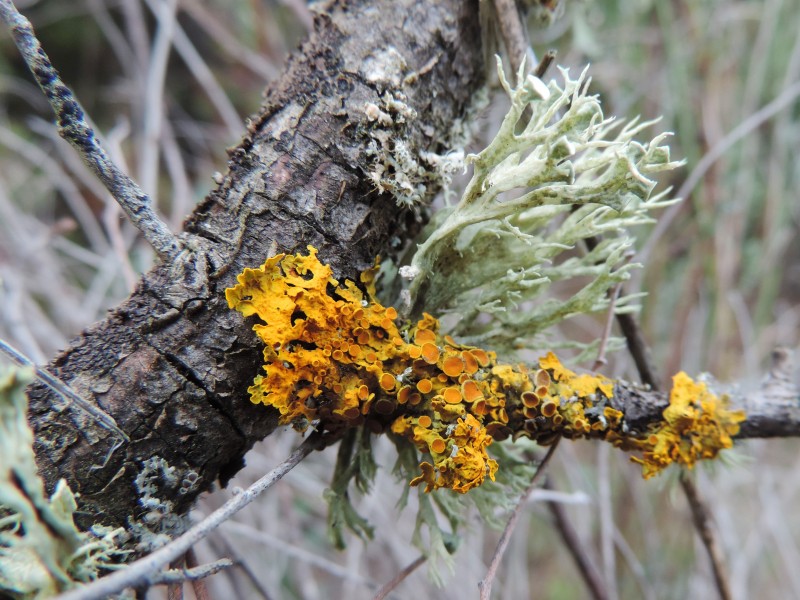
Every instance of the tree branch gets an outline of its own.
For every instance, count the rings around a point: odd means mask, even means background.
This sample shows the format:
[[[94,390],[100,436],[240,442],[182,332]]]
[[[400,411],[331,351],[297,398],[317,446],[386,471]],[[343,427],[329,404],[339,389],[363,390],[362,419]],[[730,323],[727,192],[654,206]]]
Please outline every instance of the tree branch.
[[[263,107],[250,121],[246,138],[230,152],[229,170],[220,185],[200,204],[185,225],[186,260],[160,264],[143,277],[133,294],[103,321],[85,330],[47,369],[110,416],[130,438],[98,469],[118,440],[78,410],[58,408],[54,393],[39,383],[30,386],[30,420],[35,433],[38,465],[49,489],[62,477],[81,498],[79,523],[129,527],[147,511],[137,502],[141,493],[136,482],[151,457],[168,464],[171,477],[157,476],[155,496],[172,500],[176,514],[186,514],[197,495],[218,479],[224,484],[242,465],[245,452],[277,427],[277,412],[251,403],[245,392],[262,365],[262,349],[249,324],[228,308],[223,294],[245,267],[259,266],[270,254],[298,251],[313,243],[338,276],[353,278],[421,226],[413,211],[400,211],[390,193],[378,193],[366,175],[380,158],[374,148],[383,139],[390,153],[399,142],[413,154],[448,151],[454,125],[460,122],[484,76],[476,1],[341,0],[331,2],[315,21],[315,32],[289,62],[285,75],[267,91]],[[385,107],[390,122],[370,120],[369,106]],[[407,109],[401,116],[385,105],[397,101]],[[421,201],[426,202],[438,189],[430,183]]]

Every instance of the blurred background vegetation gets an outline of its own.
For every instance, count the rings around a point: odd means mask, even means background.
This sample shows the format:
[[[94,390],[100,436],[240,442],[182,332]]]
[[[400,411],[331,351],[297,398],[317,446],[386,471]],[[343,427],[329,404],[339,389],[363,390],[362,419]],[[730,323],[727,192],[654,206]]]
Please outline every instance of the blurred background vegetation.
[[[593,2],[572,1],[551,29],[530,31],[536,55],[557,47],[559,64],[579,70],[591,62],[592,90],[602,96],[607,116],[664,118],[654,129],[674,132],[672,155],[688,163],[664,182],[685,197],[652,231],[641,231],[638,259],[645,264],[628,289],[648,292],[640,319],[662,375],[706,371],[745,390],[758,386],[774,346],[798,347],[800,336],[800,0],[600,0]],[[112,155],[141,183],[174,229],[213,185],[212,174],[225,169],[225,148],[238,142],[246,116],[257,111],[263,86],[278,76],[287,57],[311,27],[311,12],[302,0],[41,0],[16,3],[34,24],[45,48],[98,127]],[[71,149],[57,136],[50,111],[6,34],[1,36],[0,66],[0,336],[38,362],[44,362],[77,333],[123,299],[154,258]],[[562,444],[549,471],[555,492],[533,494],[494,586],[496,598],[579,598],[588,596],[543,500],[557,498],[613,596],[624,598],[710,598],[716,595],[706,557],[693,530],[685,501],[669,475],[645,483],[626,456],[589,442]],[[325,536],[324,489],[329,485],[335,448],[306,460],[280,484],[197,549],[201,561],[225,555],[240,559],[241,567],[209,580],[214,598],[366,598],[418,556],[410,542],[415,506],[399,514],[395,506],[404,486],[391,477],[392,449],[380,439],[375,446],[381,468],[373,493],[354,501],[377,529],[374,542],[353,539],[345,552],[334,551]],[[699,471],[697,481],[713,510],[736,598],[800,598],[800,471],[797,441],[752,441],[736,446],[728,463]],[[396,590],[396,597],[473,598],[499,535],[475,518],[455,557],[455,571],[443,590],[434,590],[420,568]],[[286,456],[299,439],[292,431],[270,437],[248,456],[248,465],[231,485],[245,486]],[[490,137],[505,109],[495,90],[498,108],[491,104],[477,124],[476,150]],[[581,320],[564,333],[588,339],[600,335],[603,318]],[[606,374],[637,379],[631,363],[622,352],[607,365]],[[198,517],[219,505],[231,492],[223,491],[206,497],[197,508]]]

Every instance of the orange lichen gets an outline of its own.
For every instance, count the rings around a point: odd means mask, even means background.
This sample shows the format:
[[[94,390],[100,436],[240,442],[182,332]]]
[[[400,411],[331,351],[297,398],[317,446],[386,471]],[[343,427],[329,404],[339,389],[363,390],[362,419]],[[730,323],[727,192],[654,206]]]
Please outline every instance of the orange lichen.
[[[313,421],[317,429],[334,432],[361,424],[376,433],[390,430],[430,456],[411,485],[425,484],[426,492],[443,486],[463,493],[494,476],[498,465],[486,454],[491,441],[526,435],[544,446],[559,437],[603,439],[626,450],[640,451],[644,475],[648,478],[672,462],[692,467],[698,459],[715,457],[719,450],[730,446],[743,414],[726,410],[724,402],[682,374],[676,376],[669,407],[664,412],[663,421],[645,432],[629,433],[620,407],[612,403],[615,383],[596,374],[577,374],[563,366],[553,353],[546,354],[531,371],[523,365],[498,364],[495,353],[457,343],[452,337],[439,335],[439,322],[427,313],[414,325],[399,323],[397,311],[374,300],[373,272],[362,274],[360,286],[350,280],[338,283],[329,267],[318,262],[315,249],[309,246],[309,255],[278,255],[267,260],[259,269],[246,269],[226,293],[229,305],[248,317],[257,316],[261,321],[252,327],[264,343],[264,373],[258,375],[249,390],[251,400],[278,409],[281,422],[303,430]]]
[[[484,395],[480,388],[476,382],[468,379],[462,383],[461,390],[465,401],[469,403],[473,403],[484,398]]]
[[[425,394],[432,392],[433,387],[432,382],[427,379],[422,379],[417,382],[417,388],[420,393]]]
[[[425,342],[422,347],[422,357],[427,363],[434,364],[437,362],[440,356],[440,352],[436,345],[430,342]]]
[[[448,404],[458,404],[462,401],[462,397],[461,393],[459,389],[455,387],[446,387],[442,392],[443,397]]]
[[[464,362],[460,356],[448,356],[443,360],[442,369],[445,375],[449,377],[458,377],[464,370]]]
[[[744,411],[732,411],[727,408],[725,400],[709,392],[704,383],[696,383],[683,371],[674,376],[669,406],[662,412],[664,420],[648,437],[640,458],[632,458],[643,465],[643,474],[645,478],[651,477],[670,464],[675,463],[692,468],[698,460],[715,458],[720,450],[732,447],[733,443],[732,437],[739,432],[739,423],[745,420]]]

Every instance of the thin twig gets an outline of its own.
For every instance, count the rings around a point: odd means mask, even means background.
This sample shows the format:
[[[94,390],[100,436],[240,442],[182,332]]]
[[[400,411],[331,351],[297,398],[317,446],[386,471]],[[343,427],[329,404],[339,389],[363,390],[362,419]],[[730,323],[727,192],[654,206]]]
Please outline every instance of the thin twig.
[[[611,444],[602,444],[598,451],[597,457],[598,461],[598,495],[600,526],[600,552],[603,576],[608,597],[612,600],[618,600],[619,596],[617,581],[617,571],[615,547],[613,537],[613,532],[615,528],[610,476],[610,462]]]
[[[694,525],[705,547],[711,563],[720,597],[726,600],[731,596],[728,582],[727,573],[722,554],[716,541],[712,526],[710,522],[709,512],[699,492],[683,472],[680,479],[683,491],[692,510]],[[653,391],[659,391],[658,379],[640,328],[633,315],[627,314],[617,314],[617,318],[637,367],[641,381],[649,385]],[[598,239],[587,240],[587,246],[597,245]]]
[[[207,587],[204,577],[191,578],[190,580],[196,600],[210,600],[210,596]],[[187,550],[185,557],[187,570],[191,571],[198,568],[202,568],[199,564],[194,547],[192,547]],[[230,562],[229,567],[233,564],[231,560]],[[217,569],[216,573],[221,569]]]
[[[183,600],[183,580],[177,581],[169,581],[167,584],[167,600]],[[168,573],[186,569],[186,556],[184,555],[169,563],[169,569],[161,573],[162,575]]]
[[[542,57],[538,64],[534,70],[534,75],[540,79],[544,78],[544,77],[557,56],[557,50],[551,49],[546,52]]]
[[[524,504],[544,473],[549,462],[558,446],[561,438],[559,436],[549,448],[533,476],[530,483],[521,496],[511,515],[501,536],[485,576],[478,584],[481,600],[489,600],[491,596],[491,588],[501,561],[509,543]]]
[[[38,40],[28,19],[19,13],[11,0],[0,0],[0,18],[9,28],[16,45],[40,87],[48,99],[57,119],[59,132],[78,152],[87,165],[103,183],[114,198],[122,207],[128,217],[153,247],[164,263],[174,262],[183,248],[181,242],[158,217],[152,208],[150,198],[109,157],[100,144],[93,129],[87,122],[84,111],[70,89],[64,84]]]
[[[278,481],[304,458],[321,445],[321,435],[314,433],[308,438],[283,462],[246,489],[233,497],[222,506],[183,534],[156,551],[132,563],[126,568],[79,588],[58,596],[57,600],[99,600],[121,592],[125,589],[152,586],[153,577],[169,563],[182,555],[195,544],[209,535],[212,531],[254,500],[262,493]]]
[[[493,0],[498,23],[510,63],[512,73],[517,74],[528,52],[528,44],[520,15],[515,0]],[[528,65],[533,65],[536,61],[529,61]]]
[[[73,403],[88,414],[90,418],[119,437],[126,442],[130,442],[130,438],[118,426],[115,420],[108,414],[84,399],[66,384],[43,368],[37,366],[24,355],[0,338],[0,351],[7,356],[15,363],[20,366],[32,368],[36,377],[59,396],[67,401],[67,406]]]
[[[235,563],[229,559],[225,558],[207,564],[189,568],[172,569],[161,572],[151,577],[152,585],[177,584],[181,584],[186,581],[199,581],[207,577],[215,574],[225,569],[235,566]]]
[[[689,475],[684,470],[680,476],[681,486],[685,494],[692,513],[692,519],[696,530],[708,552],[717,589],[722,600],[730,600],[732,597],[729,582],[729,578],[722,552],[717,542],[715,533],[712,527],[712,519],[709,509]]]
[[[607,363],[605,355],[606,354],[607,344],[611,334],[616,309],[616,305],[622,286],[621,282],[616,284],[609,294],[609,305],[605,324],[601,336],[598,349],[598,354],[594,364],[591,370],[596,371]]]
[[[553,517],[554,523],[560,534],[562,539],[574,561],[582,578],[594,600],[609,600],[609,595],[596,567],[591,559],[587,554],[576,532],[569,521],[560,502],[548,501],[547,506]],[[544,489],[554,490],[549,478],[545,478]]]
[[[382,587],[380,588],[373,598],[373,600],[383,600],[403,581],[420,566],[427,560],[427,556],[421,555],[397,574],[395,577]]]
[[[250,582],[254,589],[254,594],[250,594],[250,598],[257,597],[263,600],[271,600],[271,596],[268,592],[246,560],[242,556],[237,544],[233,544],[228,538],[225,532],[224,528],[220,528],[216,536],[207,540],[213,549],[216,549],[216,544],[218,543],[224,546],[224,552],[219,552],[219,554],[225,554],[231,556],[234,560],[235,566],[239,567]],[[238,590],[237,581],[231,577],[231,584]],[[228,526],[234,521],[229,521],[225,524]]]

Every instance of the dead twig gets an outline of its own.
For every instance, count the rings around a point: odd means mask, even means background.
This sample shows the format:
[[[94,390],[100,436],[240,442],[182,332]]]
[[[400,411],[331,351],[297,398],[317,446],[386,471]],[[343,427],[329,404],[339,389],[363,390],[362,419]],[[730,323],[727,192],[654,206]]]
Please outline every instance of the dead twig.
[[[721,599],[728,600],[732,597],[729,582],[729,578],[722,552],[717,542],[715,533],[712,527],[712,520],[710,512],[698,489],[688,474],[684,471],[680,476],[680,483],[691,510],[694,526],[706,549],[710,559],[715,582]]]
[[[203,565],[191,567],[171,569],[163,571],[152,578],[153,585],[179,585],[187,581],[196,582],[215,574],[223,570],[234,566],[234,562],[229,559],[225,558]],[[195,596],[200,600],[202,596]]]
[[[528,54],[529,47],[520,15],[515,0],[493,0],[500,32],[504,42],[511,67],[512,73],[518,73],[523,61]],[[535,62],[529,62],[532,66]]]
[[[130,442],[130,438],[118,426],[115,420],[108,414],[84,399],[71,388],[48,371],[36,365],[24,355],[0,338],[0,352],[6,355],[15,363],[20,366],[32,368],[36,377],[67,402],[67,406],[73,404],[88,414],[88,416],[99,424],[113,433],[126,442]]]
[[[10,0],[0,0],[0,18],[10,30],[15,43],[25,61],[48,100],[56,116],[60,135],[76,149],[85,163],[100,180],[165,263],[174,262],[184,246],[159,217],[152,208],[149,196],[112,161],[101,145],[93,129],[88,123],[83,109],[69,88],[64,84],[55,68],[41,46],[28,19],[21,15]]]
[[[508,521],[500,538],[485,576],[478,584],[481,600],[488,600],[491,596],[491,588],[501,561],[509,543],[525,502],[545,472],[546,468],[559,444],[560,438],[556,438],[539,465],[528,486],[521,496]]]
[[[380,588],[373,598],[373,600],[383,600],[403,581],[420,566],[427,560],[427,556],[421,555],[397,574],[395,577],[382,587]]]
[[[699,492],[686,474],[682,473],[680,479],[682,488],[691,508],[693,517],[693,523],[705,547],[711,562],[716,584],[721,598],[725,600],[730,599],[730,591],[727,574],[722,553],[717,542],[710,520],[710,514]],[[641,331],[634,317],[630,314],[618,314],[617,318],[637,367],[641,381],[648,384],[653,391],[660,391],[657,376]],[[590,240],[596,245],[598,240]],[[587,246],[591,247],[588,239]]]
[[[608,341],[610,337],[613,324],[617,301],[622,287],[622,283],[617,283],[609,294],[609,305],[606,319],[599,344],[597,357],[593,365],[592,370],[596,371],[605,365],[607,362],[605,355]]]
[[[609,600],[609,595],[594,563],[585,550],[577,534],[565,514],[562,504],[556,501],[547,501],[547,506],[553,518],[555,526],[574,561],[582,578],[594,600]],[[546,478],[543,487],[549,490],[555,490],[550,480]]]

